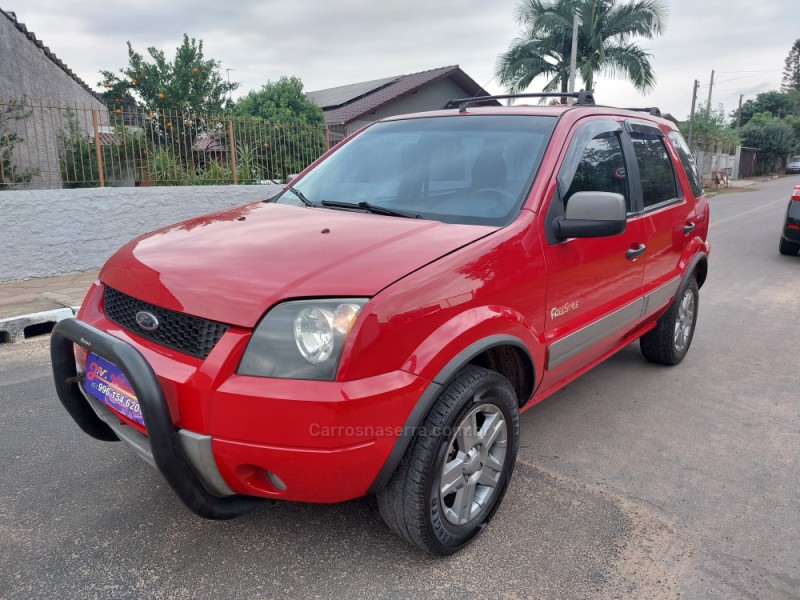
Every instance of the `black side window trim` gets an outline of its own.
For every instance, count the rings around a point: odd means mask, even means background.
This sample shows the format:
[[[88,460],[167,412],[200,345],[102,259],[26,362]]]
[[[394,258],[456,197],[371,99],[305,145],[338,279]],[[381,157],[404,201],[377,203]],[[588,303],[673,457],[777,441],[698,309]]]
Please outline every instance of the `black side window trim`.
[[[628,119],[624,122],[626,131],[631,134],[637,134],[658,136],[663,138],[663,133],[657,126],[647,123]]]
[[[683,201],[683,197],[676,197],[671,199],[663,201],[657,204],[651,205],[643,209],[641,214],[647,214],[671,205],[680,203]]]
[[[630,136],[627,131],[622,131],[620,137],[628,180],[631,208],[632,212],[628,215],[629,219],[632,215],[639,215],[643,213],[643,194],[641,185],[640,174],[633,144]]]

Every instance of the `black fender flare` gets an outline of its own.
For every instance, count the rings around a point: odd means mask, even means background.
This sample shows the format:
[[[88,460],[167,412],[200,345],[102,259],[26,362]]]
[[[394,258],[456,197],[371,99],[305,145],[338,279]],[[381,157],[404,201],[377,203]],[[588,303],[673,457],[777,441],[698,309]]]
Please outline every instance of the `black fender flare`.
[[[697,270],[703,264],[702,278],[698,279],[698,287],[702,287],[707,277],[708,259],[708,255],[704,252],[698,252],[692,259],[687,266],[680,285],[676,294],[676,297],[680,297],[686,289],[692,277],[694,277]]]
[[[433,379],[418,400],[408,417],[386,461],[368,490],[367,494],[376,494],[384,488],[397,468],[414,437],[417,429],[424,420],[439,395],[446,386],[455,376],[458,371],[478,355],[494,347],[505,345],[512,345],[523,351],[528,358],[534,370],[534,381],[536,376],[536,366],[527,347],[522,340],[514,336],[503,334],[498,334],[481,339],[468,346],[453,357],[439,372]]]

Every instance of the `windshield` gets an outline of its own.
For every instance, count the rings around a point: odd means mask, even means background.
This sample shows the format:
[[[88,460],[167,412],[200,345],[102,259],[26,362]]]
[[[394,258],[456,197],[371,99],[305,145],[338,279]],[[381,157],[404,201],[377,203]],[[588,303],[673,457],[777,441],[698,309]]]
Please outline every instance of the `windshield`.
[[[556,117],[534,116],[490,116],[486,115],[420,118],[377,123],[346,144],[293,185],[302,197],[287,189],[276,199],[277,203],[304,205],[303,198],[318,207],[324,203],[330,208],[348,209],[347,204],[355,209],[384,214],[394,211],[400,216],[409,216],[452,223],[491,225],[504,225],[513,220],[529,190],[556,122]]]

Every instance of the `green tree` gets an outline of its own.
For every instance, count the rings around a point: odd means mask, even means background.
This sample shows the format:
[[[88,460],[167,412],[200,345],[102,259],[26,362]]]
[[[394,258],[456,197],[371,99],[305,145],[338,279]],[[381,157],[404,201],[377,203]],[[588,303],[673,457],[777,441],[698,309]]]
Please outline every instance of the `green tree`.
[[[164,52],[153,47],[148,48],[149,62],[127,42],[129,65],[119,69],[119,74],[109,71],[101,71],[104,80],[99,84],[107,88],[106,97],[124,104],[127,98],[133,97],[146,111],[172,112],[200,114],[220,112],[226,104],[226,95],[238,88],[239,84],[225,81],[220,72],[221,62],[204,57],[203,42],[184,34],[182,43],[176,50],[174,60],[168,61]]]
[[[787,156],[795,149],[797,144],[792,127],[784,120],[762,113],[741,128],[741,136],[744,145],[758,149],[757,156],[758,168],[761,173],[771,173],[783,167]]]
[[[242,116],[258,117],[267,121],[285,123],[299,123],[320,126],[324,125],[324,114],[321,108],[307,98],[303,92],[303,85],[300,79],[296,77],[281,77],[277,82],[268,81],[259,91],[251,91],[237,102],[234,108],[235,114]]]
[[[327,144],[323,111],[304,95],[302,82],[297,77],[283,77],[275,82],[267,82],[259,91],[252,91],[239,100],[234,108],[234,113],[242,118],[237,124],[237,157],[248,157],[251,164],[250,170],[268,178],[283,179],[293,173],[298,173],[325,151]]]
[[[792,129],[794,134],[795,142],[795,148],[792,152],[800,152],[800,117],[795,117],[790,115],[784,118],[784,120]]]
[[[786,92],[794,91],[795,92],[800,92],[800,39],[797,39],[791,49],[785,60],[785,64],[783,72],[781,91]]]
[[[721,151],[733,148],[740,143],[740,138],[735,129],[727,124],[723,105],[720,104],[716,109],[704,107],[699,108],[694,115],[693,134],[693,147],[706,151]],[[688,137],[688,119],[679,125],[679,129],[684,137]]]
[[[31,112],[25,109],[24,101],[11,100],[6,104],[0,103],[0,191],[7,189],[13,185],[28,183],[35,176],[39,174],[38,169],[20,169],[13,161],[13,154],[15,147],[25,140],[17,134],[18,126],[13,122],[24,120],[30,117]]]
[[[783,117],[789,115],[800,116],[800,92],[791,92],[769,91],[757,95],[755,99],[748,100],[742,105],[741,112],[741,125],[746,125],[752,118],[754,114],[767,112],[776,117]],[[737,121],[739,110],[737,109],[732,114],[732,124],[735,125]]]
[[[574,15],[578,13],[580,25],[578,32],[577,71],[587,89],[593,89],[595,73],[603,73],[615,77],[620,76],[628,78],[638,90],[645,91],[654,87],[655,77],[649,60],[650,54],[641,49],[632,39],[639,37],[650,39],[661,34],[665,28],[668,10],[663,0],[635,0],[631,2],[620,2],[616,0],[522,0],[516,9],[516,20],[523,28],[523,34],[514,40],[507,51],[499,56],[496,69],[500,82],[512,93],[523,91],[540,75],[548,78],[543,91],[567,91]]]
[[[193,174],[195,170],[195,142],[200,135],[219,136],[222,125],[219,119],[207,116],[222,112],[229,104],[225,96],[240,85],[225,81],[220,72],[220,62],[205,57],[202,40],[198,41],[184,34],[182,43],[176,50],[174,58],[169,62],[164,52],[153,47],[148,48],[149,61],[128,43],[128,64],[116,74],[110,71],[101,71],[107,90],[104,94],[112,110],[112,123],[118,127],[125,125],[136,125],[143,130],[152,156],[170,159],[179,163],[181,172]],[[159,169],[165,164],[165,160],[157,160],[155,172],[165,174],[169,169]],[[142,116],[130,114],[133,102],[143,111]],[[170,181],[178,181],[183,177],[173,169]],[[157,176],[156,181],[169,181]]]

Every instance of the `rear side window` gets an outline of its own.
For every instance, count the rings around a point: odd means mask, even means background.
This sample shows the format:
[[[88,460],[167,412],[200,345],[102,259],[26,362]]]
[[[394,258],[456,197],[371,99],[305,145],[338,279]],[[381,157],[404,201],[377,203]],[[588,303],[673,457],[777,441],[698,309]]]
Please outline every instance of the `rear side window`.
[[[694,159],[691,154],[689,149],[681,134],[677,131],[670,131],[669,137],[679,157],[690,184],[694,196],[697,197],[703,195],[703,187],[701,178],[697,170]]]
[[[564,197],[565,207],[573,193],[585,191],[597,191],[618,193],[624,196],[629,214],[631,208],[627,177],[619,135],[615,132],[607,132],[599,135],[590,140],[584,148],[574,176]]]
[[[678,198],[675,175],[673,169],[672,163],[661,136],[637,133],[631,136],[639,169],[642,191],[644,209]]]

